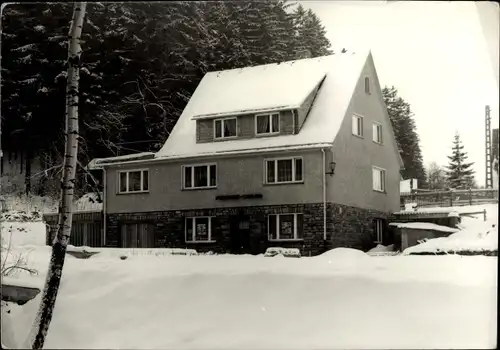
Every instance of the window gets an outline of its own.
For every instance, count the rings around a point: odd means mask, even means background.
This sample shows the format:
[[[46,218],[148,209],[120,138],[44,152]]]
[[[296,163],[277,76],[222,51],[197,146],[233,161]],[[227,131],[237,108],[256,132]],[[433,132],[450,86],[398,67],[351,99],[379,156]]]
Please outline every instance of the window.
[[[303,182],[303,159],[300,157],[296,157],[294,158],[289,158],[266,160],[265,163],[265,183],[270,184],[279,183]]]
[[[278,112],[273,114],[257,115],[256,118],[256,134],[272,134],[279,133],[280,129],[280,116]]]
[[[187,217],[185,220],[185,232],[186,236],[185,238],[186,242],[212,242],[212,217]]]
[[[215,164],[208,164],[210,165],[205,165],[183,166],[183,189],[206,188],[212,188],[216,187],[217,183],[216,178],[217,173]]]
[[[365,88],[365,92],[366,94],[370,94],[370,79],[369,77],[365,77],[364,82]]]
[[[268,216],[268,236],[269,240],[299,240],[303,238],[303,214],[293,213],[295,214],[273,214]]]
[[[119,193],[130,193],[147,192],[149,189],[148,177],[149,171],[147,170],[132,170],[128,171],[119,171]]]
[[[373,141],[377,143],[382,144],[382,126],[380,123],[374,122],[373,125]]]
[[[363,137],[363,116],[353,115],[352,120],[352,133],[357,136]]]
[[[121,244],[122,248],[154,248],[155,244],[154,237],[154,225],[146,223],[129,223],[121,225]]]
[[[380,168],[375,167],[374,166],[372,170],[373,172],[373,189],[376,191],[385,192],[385,170]]]
[[[382,219],[374,219],[374,243],[377,243],[382,244],[383,242],[384,224],[384,220]]]
[[[215,139],[236,137],[237,135],[237,118],[228,118],[224,119],[220,119],[214,120],[215,138]]]

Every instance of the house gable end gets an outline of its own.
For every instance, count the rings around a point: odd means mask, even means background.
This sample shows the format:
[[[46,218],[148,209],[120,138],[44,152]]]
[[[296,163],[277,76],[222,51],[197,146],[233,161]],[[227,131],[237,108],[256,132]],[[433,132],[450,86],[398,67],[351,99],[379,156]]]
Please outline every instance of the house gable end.
[[[366,209],[378,210],[384,212],[390,212],[399,209],[399,201],[400,159],[390,120],[384,105],[373,61],[370,54],[365,61],[364,65],[357,78],[356,86],[353,93],[332,147],[331,160],[336,163],[334,176],[327,179],[329,200],[335,203],[360,207]],[[374,169],[384,169],[384,191],[376,191]],[[361,127],[362,133],[354,132],[353,125],[353,114],[361,118],[361,123],[355,125],[357,130]],[[378,143],[374,130],[377,130],[376,126],[382,126],[382,140]],[[370,90],[365,89],[365,77],[371,79]]]
[[[368,59],[368,61],[371,66],[373,83],[371,88],[373,89],[372,93],[376,95],[379,100],[382,107],[384,116],[386,123],[386,127],[387,131],[385,134],[392,138],[392,143],[395,154],[396,153],[398,160],[400,164],[400,170],[404,170],[404,164],[399,151],[391,121],[387,109],[387,107],[384,100],[382,91],[376,70],[373,58],[370,52]]]

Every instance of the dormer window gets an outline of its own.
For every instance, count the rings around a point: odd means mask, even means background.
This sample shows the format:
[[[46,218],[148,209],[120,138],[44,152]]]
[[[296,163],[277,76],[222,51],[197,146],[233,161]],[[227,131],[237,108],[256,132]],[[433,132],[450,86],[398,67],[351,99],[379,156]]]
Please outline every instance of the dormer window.
[[[258,135],[275,134],[280,132],[280,117],[279,113],[273,113],[271,114],[266,114],[256,115],[256,134]]]
[[[214,128],[215,132],[214,137],[216,139],[230,138],[238,136],[237,135],[237,118],[233,117],[231,118],[218,119],[214,120]]]

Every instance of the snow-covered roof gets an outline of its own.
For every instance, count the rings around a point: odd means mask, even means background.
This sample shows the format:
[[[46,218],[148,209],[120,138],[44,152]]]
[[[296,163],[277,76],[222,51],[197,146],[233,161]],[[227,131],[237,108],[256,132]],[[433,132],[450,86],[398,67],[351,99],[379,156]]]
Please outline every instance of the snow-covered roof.
[[[329,58],[321,57],[319,58],[301,60],[221,71],[207,73],[200,83],[197,89],[196,103],[191,106],[191,113],[194,118],[211,118],[223,115],[233,115],[239,113],[255,113],[272,110],[281,110],[299,108],[309,94],[323,79],[327,73],[323,67]]]
[[[315,58],[208,73],[204,76],[180,117],[166,142],[154,158],[179,158],[235,152],[244,150],[263,151],[287,147],[291,148],[304,145],[322,147],[326,144],[332,144],[341,125],[363,67],[371,52],[338,54]],[[238,114],[265,110],[297,108],[323,79],[325,78],[306,120],[298,134],[208,143],[196,143],[196,123],[195,119]]]
[[[417,208],[417,210],[401,211],[393,213],[396,215],[403,215],[428,214],[445,214],[447,215],[452,212],[456,212],[460,215],[463,215],[473,213],[481,212],[485,210],[484,206],[478,205],[474,205],[472,206],[466,206],[444,207],[435,207],[421,208]]]
[[[394,222],[396,223],[392,223],[388,224],[391,226],[395,226],[398,228],[404,228],[415,229],[428,230],[444,232],[454,233],[459,231],[459,229],[447,227],[447,226],[438,225],[433,223],[418,222],[406,223],[398,223]]]

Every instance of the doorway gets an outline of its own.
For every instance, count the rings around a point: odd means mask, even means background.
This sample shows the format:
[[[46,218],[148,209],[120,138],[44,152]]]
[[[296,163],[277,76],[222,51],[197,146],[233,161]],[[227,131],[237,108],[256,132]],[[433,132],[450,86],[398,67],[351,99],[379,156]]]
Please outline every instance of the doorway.
[[[230,220],[230,229],[231,243],[230,252],[233,254],[250,254],[250,219],[247,215],[239,214],[231,217]]]

